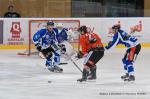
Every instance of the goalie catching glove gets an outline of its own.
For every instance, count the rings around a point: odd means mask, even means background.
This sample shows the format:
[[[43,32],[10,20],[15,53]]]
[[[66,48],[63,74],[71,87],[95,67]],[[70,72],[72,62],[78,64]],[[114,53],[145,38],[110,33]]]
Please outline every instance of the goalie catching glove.
[[[66,52],[66,48],[64,44],[58,44],[58,45],[60,48],[61,54],[65,54]]]

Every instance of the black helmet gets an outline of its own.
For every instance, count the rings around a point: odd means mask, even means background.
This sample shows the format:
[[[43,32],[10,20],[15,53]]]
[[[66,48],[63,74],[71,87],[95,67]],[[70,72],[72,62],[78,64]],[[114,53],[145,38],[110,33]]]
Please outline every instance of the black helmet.
[[[120,24],[116,24],[112,26],[112,29],[120,29]]]
[[[87,28],[84,24],[84,26],[82,26],[79,28],[78,29],[79,32],[83,32],[82,31],[86,33],[87,32]]]
[[[54,26],[54,22],[50,21],[47,22],[47,27],[49,25]]]

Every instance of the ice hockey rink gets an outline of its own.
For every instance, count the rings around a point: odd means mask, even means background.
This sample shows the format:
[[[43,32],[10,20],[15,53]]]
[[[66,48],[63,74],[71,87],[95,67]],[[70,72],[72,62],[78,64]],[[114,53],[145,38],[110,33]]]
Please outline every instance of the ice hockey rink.
[[[121,75],[124,74],[123,67],[121,61],[126,49],[117,49],[115,48],[111,50],[106,52],[105,51],[105,55],[102,60],[98,62],[97,66],[98,68],[97,73],[97,77],[98,77],[96,81],[80,83],[75,80],[81,77],[81,73],[74,65],[70,60],[67,65],[60,65],[64,69],[64,73],[52,73],[45,69],[44,60],[35,55],[31,56],[18,56],[16,50],[0,50],[0,99],[150,99],[150,48],[142,48],[141,52],[137,59],[135,63],[135,71],[136,81],[133,83],[124,83],[120,78]],[[83,59],[75,61],[82,69]],[[48,83],[49,80],[52,83]]]

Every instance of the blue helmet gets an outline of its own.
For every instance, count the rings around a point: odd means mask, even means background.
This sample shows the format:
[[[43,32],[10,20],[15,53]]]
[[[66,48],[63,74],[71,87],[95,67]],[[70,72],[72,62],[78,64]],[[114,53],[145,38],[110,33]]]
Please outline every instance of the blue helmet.
[[[54,26],[54,22],[50,21],[47,22],[47,27],[49,25]]]

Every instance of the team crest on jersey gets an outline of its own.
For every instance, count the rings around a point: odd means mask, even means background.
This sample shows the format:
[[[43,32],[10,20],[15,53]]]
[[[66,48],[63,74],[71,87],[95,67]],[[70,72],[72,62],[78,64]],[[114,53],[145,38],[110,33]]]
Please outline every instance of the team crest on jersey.
[[[63,32],[62,31],[62,35],[65,35],[67,33]]]
[[[48,35],[46,35],[46,39],[49,39],[51,37]]]

